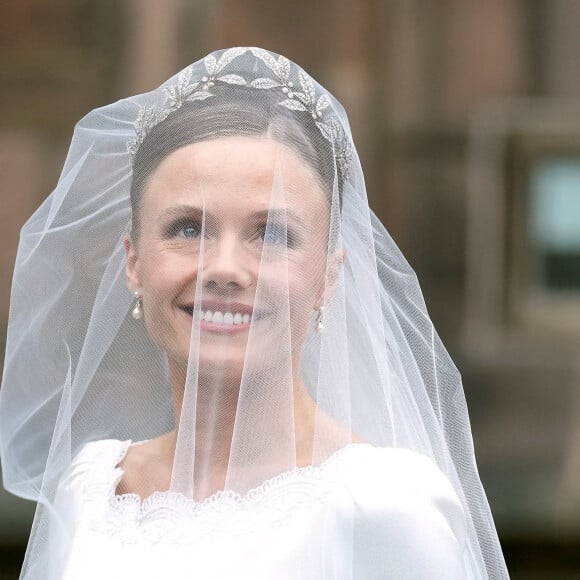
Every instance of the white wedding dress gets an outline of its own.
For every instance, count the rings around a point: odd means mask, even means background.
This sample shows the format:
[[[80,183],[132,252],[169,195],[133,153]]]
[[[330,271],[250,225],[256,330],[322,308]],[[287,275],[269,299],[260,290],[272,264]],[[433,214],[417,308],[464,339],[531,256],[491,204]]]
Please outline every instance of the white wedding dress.
[[[448,480],[430,459],[412,451],[353,444],[342,449],[320,466],[295,469],[275,477],[244,496],[222,491],[199,503],[172,492],[158,492],[144,501],[134,494],[116,495],[115,491],[123,473],[119,465],[132,442],[105,439],[86,445],[61,479],[57,496],[57,509],[72,534],[63,580],[144,580],[277,579],[315,580],[332,579],[365,580],[451,580],[467,578],[464,550],[465,520],[461,505]]]

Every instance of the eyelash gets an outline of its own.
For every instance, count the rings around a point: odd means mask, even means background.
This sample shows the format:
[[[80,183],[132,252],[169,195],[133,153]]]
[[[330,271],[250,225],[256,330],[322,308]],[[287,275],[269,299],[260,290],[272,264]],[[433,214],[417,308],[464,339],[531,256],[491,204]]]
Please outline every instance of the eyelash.
[[[271,224],[267,229],[266,223],[259,228],[259,234],[264,243],[269,243],[285,245],[289,248],[295,247],[296,243],[295,237],[291,231],[280,224]],[[269,241],[266,240],[266,231],[268,228],[268,235],[275,237],[275,240]]]
[[[168,238],[173,238],[178,236],[189,239],[193,239],[198,238],[201,234],[201,230],[202,228],[200,222],[194,219],[188,218],[184,218],[171,223],[167,228],[164,235]],[[184,232],[187,229],[191,229],[195,230],[194,235],[185,235]]]

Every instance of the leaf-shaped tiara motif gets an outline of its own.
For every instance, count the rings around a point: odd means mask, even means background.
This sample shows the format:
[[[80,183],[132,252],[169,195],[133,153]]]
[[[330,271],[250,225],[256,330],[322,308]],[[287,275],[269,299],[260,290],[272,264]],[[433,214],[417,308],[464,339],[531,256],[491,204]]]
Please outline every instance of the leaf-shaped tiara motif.
[[[279,105],[294,111],[308,112],[314,120],[322,135],[332,144],[337,164],[343,179],[348,179],[352,155],[352,147],[341,123],[329,107],[331,103],[327,94],[318,95],[313,81],[309,76],[283,56],[276,57],[264,49],[256,48],[237,47],[226,50],[217,58],[212,53],[204,58],[205,73],[198,79],[193,78],[194,65],[189,66],[180,73],[175,84],[164,88],[165,101],[160,105],[140,108],[135,124],[135,138],[127,143],[127,149],[133,157],[151,129],[164,120],[173,112],[188,102],[210,98],[215,96],[212,89],[217,81],[233,85],[242,85],[261,90],[278,90],[282,93]],[[228,73],[225,69],[236,59],[249,51],[264,64],[269,74],[255,78],[250,81],[238,74]],[[298,79],[297,86],[292,79]]]

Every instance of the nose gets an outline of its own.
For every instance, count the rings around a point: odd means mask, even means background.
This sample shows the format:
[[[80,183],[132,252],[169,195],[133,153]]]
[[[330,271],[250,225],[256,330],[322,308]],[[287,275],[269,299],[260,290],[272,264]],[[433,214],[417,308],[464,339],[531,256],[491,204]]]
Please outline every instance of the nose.
[[[254,277],[251,271],[249,256],[244,254],[243,246],[233,234],[222,237],[206,248],[204,257],[203,280],[204,287],[219,293],[231,293],[248,288],[252,283]]]

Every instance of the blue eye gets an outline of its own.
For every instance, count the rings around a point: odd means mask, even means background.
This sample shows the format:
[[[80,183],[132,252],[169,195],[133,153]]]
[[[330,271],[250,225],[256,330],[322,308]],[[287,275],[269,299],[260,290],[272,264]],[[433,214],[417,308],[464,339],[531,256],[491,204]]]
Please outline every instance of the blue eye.
[[[200,234],[199,228],[195,226],[191,225],[189,225],[181,228],[180,233],[185,237],[191,238],[198,237]]]
[[[281,245],[291,247],[294,245],[293,237],[290,231],[283,225],[272,224],[267,227],[265,225],[260,233],[260,237],[265,244]]]
[[[166,230],[166,237],[170,238],[177,237],[189,238],[191,239],[198,238],[201,234],[201,226],[197,221],[189,219],[182,219],[174,222],[169,225]]]

